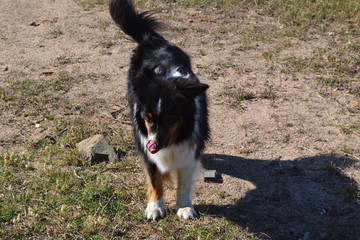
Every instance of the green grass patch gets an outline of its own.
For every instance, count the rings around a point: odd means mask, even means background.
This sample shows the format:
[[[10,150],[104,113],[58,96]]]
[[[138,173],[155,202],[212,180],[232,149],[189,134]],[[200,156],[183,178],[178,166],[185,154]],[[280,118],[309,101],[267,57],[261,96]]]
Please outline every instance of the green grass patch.
[[[239,45],[237,49],[239,51],[245,51],[251,49],[255,49],[264,44],[277,44],[269,51],[265,51],[262,55],[266,60],[271,61],[276,54],[287,48],[292,47],[291,39],[298,38],[302,36],[301,30],[298,28],[289,26],[285,28],[281,28],[273,26],[259,26],[245,26],[242,28],[237,41]]]
[[[305,0],[301,1],[297,0],[209,0],[170,0],[162,1],[156,0],[151,2],[151,6],[149,1],[141,0],[139,1],[135,1],[135,4],[147,8],[168,5],[191,7],[197,7],[204,8],[204,6],[214,7],[220,9],[228,9],[236,7],[243,8],[251,8],[268,15],[276,17],[284,24],[288,26],[294,26],[306,29],[313,27],[318,27],[319,24],[326,28],[335,23],[343,24],[350,28],[354,29],[360,25],[360,2],[357,0],[329,0],[325,1],[321,0]],[[87,2],[97,1],[95,0],[83,0]]]
[[[50,36],[53,38],[57,38],[61,36],[62,34],[63,36],[63,31],[62,30],[58,28],[59,29],[56,29],[50,32]]]
[[[86,238],[94,235],[98,235],[100,231],[108,232],[110,219],[116,219],[129,218],[126,214],[132,211],[131,200],[132,195],[126,195],[124,190],[133,182],[123,183],[119,188],[115,181],[111,182],[107,179],[108,175],[101,174],[102,166],[93,167],[90,172],[88,168],[83,167],[78,169],[75,176],[73,168],[50,166],[40,169],[30,168],[22,168],[9,163],[6,156],[0,159],[0,163],[2,171],[0,177],[1,184],[5,188],[1,190],[3,196],[0,209],[1,219],[1,223],[3,231],[1,234],[3,238],[21,238],[35,236],[45,236],[49,234],[55,237],[70,238],[82,236]],[[121,171],[123,164],[119,163],[114,165]],[[22,156],[18,158],[27,159]],[[30,163],[24,163],[25,166]]]
[[[226,61],[228,62],[221,62],[217,64],[218,66],[222,68],[231,69],[231,68],[233,69],[238,68],[238,66],[235,62],[231,61]]]
[[[348,154],[353,154],[355,151],[356,150],[345,145],[340,149],[343,153]]]
[[[46,118],[51,118],[51,109],[65,109],[70,107],[70,103],[63,94],[68,92],[73,86],[81,81],[83,77],[81,76],[73,76],[66,72],[61,72],[56,76],[47,77],[42,79],[28,78],[20,80],[8,79],[4,81],[10,83],[4,87],[0,88],[0,100],[4,103],[1,107],[2,110],[17,109],[17,114],[23,116],[37,116],[41,115]]]
[[[331,77],[317,77],[316,80],[317,84],[322,87],[328,87],[334,90],[342,90],[354,95],[360,96],[360,81],[353,80],[350,78],[348,78],[340,76],[333,76]]]
[[[305,28],[312,27],[321,24],[329,25],[335,22],[349,25],[353,27],[360,24],[360,2],[356,0],[329,0],[325,1],[319,0],[305,0],[301,1],[293,0],[258,0],[258,5],[264,5],[266,12],[279,18],[285,24],[299,26]]]
[[[129,219],[128,213],[133,211],[134,198],[144,198],[145,190],[135,186],[135,181],[124,181],[124,177],[139,168],[135,162],[127,161],[121,161],[111,164],[101,164],[94,166],[89,166],[85,164],[76,151],[76,143],[95,133],[103,133],[116,147],[130,154],[134,150],[129,148],[131,139],[126,134],[112,131],[104,126],[98,124],[88,123],[81,120],[67,122],[59,122],[54,130],[56,132],[62,129],[61,134],[50,139],[46,138],[30,145],[24,153],[0,154],[0,196],[0,221],[1,227],[0,238],[9,239],[16,239],[51,235],[62,238],[76,238],[80,236],[84,238],[97,235],[101,232],[108,232],[110,219]],[[111,172],[106,172],[109,168],[122,173],[121,178],[115,179]],[[126,190],[130,186],[138,191],[130,193]],[[105,238],[109,238],[108,234],[102,233]],[[129,167],[133,171],[128,171]]]
[[[225,86],[222,95],[229,97],[228,98],[227,102],[225,99],[226,104],[230,106],[231,107],[238,108],[242,108],[242,102],[246,100],[250,100],[256,97],[255,96],[253,93],[245,91],[243,88],[237,88]]]
[[[202,0],[198,1],[192,0],[183,0],[181,1],[169,1],[183,4],[186,6],[195,6],[200,7],[206,5],[214,6],[218,8],[227,8],[237,6],[255,8],[262,12],[277,18],[283,23],[289,26],[291,25],[306,28],[317,26],[319,24],[329,25],[333,23],[338,23],[345,24],[351,28],[354,28],[360,25],[360,2],[356,0],[329,0],[325,1],[321,0],[305,0],[301,1],[295,0],[239,0],[241,1],[233,0],[214,0],[208,1]]]
[[[316,77],[313,81],[320,87],[329,87],[333,89],[346,91],[355,95],[359,95],[360,83],[358,75],[359,71],[358,64],[359,58],[356,54],[357,51],[353,51],[349,49],[339,48],[329,54],[329,50],[323,50],[322,54],[318,53],[311,56],[303,58],[295,57],[287,57],[282,60],[283,67],[281,71],[283,73],[292,73],[297,72],[322,74],[322,76]]]
[[[199,219],[187,222],[179,219],[170,205],[165,219],[155,222],[146,220],[143,214],[146,201],[146,192],[145,177],[142,177],[142,169],[134,159],[135,155],[131,136],[126,132],[122,132],[97,123],[92,123],[79,119],[68,122],[62,121],[57,123],[54,131],[56,135],[51,138],[46,138],[30,145],[23,153],[0,154],[0,239],[28,239],[32,238],[71,239],[133,239],[148,238],[152,236],[170,240],[174,236],[182,236],[186,239],[256,239],[254,235],[231,222],[223,218],[214,218],[202,215]],[[126,153],[125,157],[114,163],[103,163],[91,166],[83,162],[76,150],[76,143],[96,133],[103,133],[112,145]]]
[[[231,87],[225,86],[223,91],[220,95],[227,97],[224,101],[225,104],[231,107],[236,108],[243,108],[242,102],[250,100],[257,98],[273,100],[275,100],[277,96],[276,95],[274,88],[271,86],[267,85],[266,89],[260,94],[257,96],[253,93],[248,91],[241,88]]]
[[[252,148],[244,148],[240,150],[239,153],[240,154],[249,155],[256,152],[256,149]]]
[[[92,9],[98,6],[106,6],[108,2],[108,0],[75,0],[75,2],[81,6],[86,10],[87,10],[87,11]]]
[[[273,88],[269,86],[268,87],[268,88],[263,91],[260,96],[260,98],[264,99],[268,99],[272,100],[276,99],[276,94]]]
[[[167,0],[163,1],[157,0],[151,2],[144,0],[138,0],[133,3],[137,6],[144,8],[155,8],[163,6],[167,6],[200,7],[209,6],[221,9],[228,9],[236,7],[245,8],[252,8],[277,18],[284,24],[289,25],[298,26],[304,28],[312,27],[321,24],[329,25],[333,23],[339,23],[348,25],[351,28],[355,28],[360,25],[360,2],[357,0],[329,0],[325,1],[321,0],[305,0],[301,1],[297,0]],[[90,9],[99,6],[107,5],[107,0],[74,0],[86,9]]]

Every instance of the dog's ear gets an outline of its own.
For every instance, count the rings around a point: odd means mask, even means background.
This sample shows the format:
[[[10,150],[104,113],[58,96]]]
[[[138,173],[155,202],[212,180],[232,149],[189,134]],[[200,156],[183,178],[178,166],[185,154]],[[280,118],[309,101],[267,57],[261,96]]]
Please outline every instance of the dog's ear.
[[[176,90],[182,94],[186,96],[194,97],[206,91],[209,87],[207,84],[205,84],[195,81],[190,80],[190,79],[179,78],[174,80]]]

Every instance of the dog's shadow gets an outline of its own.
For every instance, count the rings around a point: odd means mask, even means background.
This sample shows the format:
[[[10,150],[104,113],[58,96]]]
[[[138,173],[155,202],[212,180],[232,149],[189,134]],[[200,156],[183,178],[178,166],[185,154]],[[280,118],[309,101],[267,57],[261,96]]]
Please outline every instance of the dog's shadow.
[[[195,206],[201,214],[210,215],[216,217],[224,217],[243,227],[247,227],[252,231],[263,238],[276,240],[281,239],[360,239],[360,216],[359,193],[356,183],[348,177],[342,174],[341,170],[350,167],[359,168],[357,161],[348,157],[332,154],[296,159],[289,161],[274,161],[242,158],[234,156],[213,154],[205,154],[203,162],[204,169],[216,170],[221,174],[249,181],[257,187],[245,193],[244,197],[239,199],[231,205],[212,205],[204,204]],[[219,188],[226,188],[226,181],[219,184]]]

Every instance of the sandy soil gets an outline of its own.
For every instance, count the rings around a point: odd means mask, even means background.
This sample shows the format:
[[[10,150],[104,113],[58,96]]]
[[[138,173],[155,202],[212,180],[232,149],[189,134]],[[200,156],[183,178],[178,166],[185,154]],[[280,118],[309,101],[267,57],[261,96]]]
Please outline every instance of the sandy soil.
[[[317,85],[315,79],[325,72],[295,71],[285,61],[292,57],[305,58],[312,55],[318,48],[331,52],[336,46],[337,36],[333,34],[310,34],[302,38],[288,37],[285,45],[282,38],[275,38],[270,41],[258,41],[254,44],[244,44],[244,32],[249,29],[257,34],[262,31],[281,31],[284,27],[274,19],[245,9],[231,12],[212,9],[191,9],[161,8],[156,16],[169,26],[162,32],[168,40],[182,47],[192,58],[194,70],[202,81],[211,86],[208,92],[212,137],[204,156],[204,168],[215,169],[223,176],[220,183],[204,183],[200,172],[194,197],[194,201],[199,211],[210,217],[224,217],[257,233],[265,233],[273,239],[297,239],[310,236],[317,239],[360,239],[360,203],[352,196],[360,181],[359,168],[360,145],[359,124],[359,97],[346,91]],[[36,0],[29,1],[21,0],[17,1],[3,0],[0,6],[0,46],[1,50],[0,67],[0,87],[6,88],[11,82],[32,79],[43,81],[54,79],[63,72],[79,78],[69,91],[57,92],[64,100],[64,105],[50,106],[48,110],[57,119],[70,119],[78,117],[104,122],[114,127],[130,131],[127,119],[115,118],[110,113],[120,109],[120,116],[127,115],[126,96],[126,74],[132,49],[136,44],[122,34],[112,25],[106,7],[98,6],[85,11],[84,7],[71,0],[56,1]],[[38,140],[50,133],[55,123],[40,114],[26,114],[28,107],[16,106],[10,108],[2,108],[0,128],[0,153],[23,149],[29,139]],[[224,93],[228,90],[241,88],[253,94],[254,98],[241,102],[241,107],[228,106],[234,100]],[[270,60],[264,54],[276,49]],[[354,79],[358,79],[359,73],[355,72]],[[331,68],[326,74],[332,75]]]

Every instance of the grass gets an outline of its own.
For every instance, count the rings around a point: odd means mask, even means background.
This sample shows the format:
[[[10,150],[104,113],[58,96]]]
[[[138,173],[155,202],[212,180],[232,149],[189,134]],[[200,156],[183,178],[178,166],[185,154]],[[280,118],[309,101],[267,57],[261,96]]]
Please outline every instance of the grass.
[[[61,36],[62,34],[63,36],[63,31],[61,29],[57,29],[52,31],[51,30],[50,34],[52,37],[53,38],[57,38]]]
[[[353,149],[347,146],[344,146],[339,150],[346,154],[354,154],[352,153],[356,150],[354,149]]]
[[[356,0],[329,0],[325,1],[321,0],[305,0],[301,1],[295,0],[209,0],[172,0],[160,1],[156,0],[151,2],[151,6],[149,1],[141,0],[139,1],[135,1],[136,4],[146,8],[151,7],[173,4],[171,5],[179,5],[187,7],[199,7],[203,8],[209,6],[221,9],[228,9],[236,7],[255,9],[260,12],[278,18],[280,22],[288,26],[294,26],[307,29],[317,26],[319,24],[324,28],[331,27],[331,24],[336,23],[345,23],[350,29],[354,29],[360,25],[360,2]],[[83,2],[93,2],[97,0],[88,0]]]
[[[303,28],[309,28],[321,24],[329,26],[333,23],[345,23],[349,28],[354,29],[360,25],[360,2],[356,0],[329,0],[325,1],[321,0],[305,0],[301,1],[295,0],[209,0],[167,0],[163,1],[157,0],[153,1],[141,0],[134,0],[135,4],[145,8],[172,5],[190,7],[199,7],[203,8],[207,6],[211,6],[221,9],[228,9],[236,7],[247,8],[252,8],[268,15],[274,16],[280,20],[283,24],[295,26]],[[90,9],[100,5],[107,5],[107,0],[74,0],[86,9]]]
[[[354,133],[360,135],[360,123],[352,123],[352,124],[345,126],[344,126],[341,128],[341,132],[348,135]]]
[[[81,6],[86,10],[87,10],[87,11],[92,9],[98,6],[102,6],[107,5],[108,1],[106,0],[73,0]]]
[[[260,98],[264,99],[268,99],[272,100],[276,99],[276,95],[275,91],[272,86],[268,85],[267,84],[267,88],[261,93]]]
[[[318,0],[306,0],[302,1],[290,0],[258,0],[260,1],[253,1],[264,8],[264,12],[279,18],[281,22],[287,25],[297,26],[304,29],[308,29],[319,25],[325,29],[334,23],[346,23],[351,28],[353,28],[360,23],[360,5],[359,1],[353,0],[330,0],[326,1]]]
[[[57,56],[56,60],[58,63],[63,65],[72,63],[72,61],[70,57],[67,57],[62,55],[58,57]]]
[[[265,89],[263,91],[259,96],[256,96],[255,94],[241,88],[231,87],[225,86],[223,91],[221,95],[228,97],[224,101],[225,104],[231,107],[236,108],[243,108],[242,102],[244,101],[251,100],[257,98],[273,100],[277,98],[276,97],[275,91],[272,86],[271,86],[267,84]]]
[[[127,188],[133,183],[123,183],[121,188],[115,187],[115,182],[111,183],[108,175],[99,175],[103,170],[100,166],[88,171],[85,167],[78,168],[75,176],[73,168],[59,168],[55,166],[46,166],[36,170],[28,163],[32,155],[13,155],[1,157],[1,184],[5,187],[1,190],[4,197],[1,201],[1,222],[2,228],[0,235],[5,238],[25,238],[47,236],[66,238],[73,238],[97,236],[102,231],[108,232],[110,220],[115,218],[119,221],[131,218],[123,213],[131,208],[132,197],[123,190]],[[120,164],[115,165],[120,171],[125,167]],[[140,196],[138,192],[136,197]]]
[[[241,103],[246,100],[250,100],[256,97],[255,96],[253,93],[245,91],[243,88],[237,88],[225,86],[222,95],[226,96],[230,99],[224,101],[225,103],[231,107],[237,108],[241,108],[243,107]]]
[[[81,81],[79,77],[75,77],[66,72],[59,72],[57,76],[44,79],[34,78],[26,78],[22,80],[16,80],[10,79],[4,80],[9,83],[6,87],[0,88],[0,100],[5,104],[2,104],[1,110],[18,109],[23,111],[17,111],[17,115],[28,116],[34,116],[43,115],[43,117],[47,118],[51,111],[51,109],[64,109],[69,108],[70,104],[65,97],[64,93],[68,92],[73,86]]]
[[[360,86],[360,80],[358,76],[359,71],[358,66],[359,61],[358,50],[346,49],[340,47],[334,50],[326,49],[323,54],[315,54],[309,57],[302,58],[296,57],[287,57],[283,59],[282,64],[285,67],[280,71],[283,73],[294,73],[298,72],[309,73],[315,73],[321,76],[315,77],[314,82],[318,87],[322,88],[322,87],[345,91],[356,96],[360,96],[359,92]]]
[[[247,147],[243,148],[239,151],[239,154],[249,155],[256,152],[257,151],[253,148],[245,148]]]
[[[202,215],[199,219],[185,223],[176,216],[175,212],[170,208],[166,218],[157,222],[147,221],[143,214],[146,197],[146,189],[139,164],[134,160],[135,154],[131,136],[128,132],[116,131],[109,127],[96,123],[77,119],[69,122],[63,121],[58,122],[53,130],[57,134],[52,138],[45,138],[37,142],[30,143],[25,152],[0,155],[0,239],[50,238],[55,239],[102,239],[145,238],[152,236],[158,236],[164,239],[171,239],[176,235],[184,236],[184,239],[256,239],[253,235],[227,220],[222,218],[213,219]],[[120,161],[109,164],[103,163],[91,166],[85,163],[76,151],[76,143],[96,133],[103,133],[111,144],[127,154]]]

